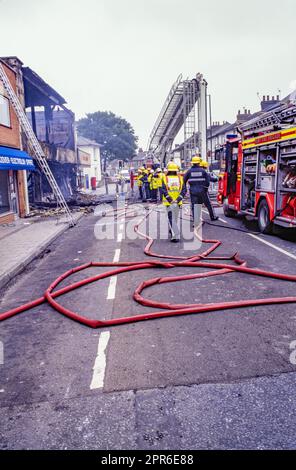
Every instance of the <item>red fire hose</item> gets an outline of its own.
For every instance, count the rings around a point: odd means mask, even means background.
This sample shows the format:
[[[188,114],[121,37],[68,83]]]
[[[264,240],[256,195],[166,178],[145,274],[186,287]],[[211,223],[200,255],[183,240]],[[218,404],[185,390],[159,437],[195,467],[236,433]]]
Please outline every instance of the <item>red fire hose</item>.
[[[237,253],[228,257],[209,257],[221,244],[220,240],[202,239],[203,243],[213,245],[208,249],[200,254],[189,257],[177,256],[169,256],[152,252],[151,248],[154,240],[146,234],[139,232],[139,226],[149,215],[154,209],[150,209],[134,229],[137,233],[148,241],[143,252],[149,256],[158,258],[167,259],[167,261],[154,260],[134,262],[90,262],[67,271],[50,284],[42,297],[16,308],[0,314],[0,321],[4,320],[35,307],[45,302],[49,303],[55,310],[69,318],[92,328],[108,327],[121,324],[185,314],[210,312],[236,308],[273,304],[296,303],[296,297],[281,297],[232,301],[224,302],[200,304],[174,304],[146,299],[141,295],[144,290],[154,285],[215,276],[237,272],[270,278],[295,282],[296,275],[281,274],[247,267],[245,261],[240,259]],[[69,310],[55,300],[59,296],[83,286],[120,273],[138,270],[155,268],[160,269],[172,269],[176,267],[209,268],[208,272],[167,277],[161,276],[141,282],[135,290],[133,296],[134,300],[143,305],[164,310],[130,316],[115,318],[108,320],[93,320]],[[83,279],[60,289],[55,290],[61,282],[73,274],[91,267],[118,267],[100,274]],[[127,216],[132,213],[125,208],[118,211],[117,216],[123,215]],[[222,262],[227,260],[232,261],[233,265]]]

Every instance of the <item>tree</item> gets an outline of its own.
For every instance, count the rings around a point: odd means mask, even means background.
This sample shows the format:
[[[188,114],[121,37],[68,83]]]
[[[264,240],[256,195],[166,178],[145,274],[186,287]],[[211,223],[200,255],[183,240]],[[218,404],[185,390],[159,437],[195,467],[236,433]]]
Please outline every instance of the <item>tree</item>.
[[[117,116],[111,112],[106,112],[98,111],[93,113],[88,113],[85,118],[80,119],[77,126],[79,134],[96,142],[102,145],[101,152],[104,159],[104,171],[106,171],[106,160],[118,159],[127,161],[133,157],[137,148],[137,139],[133,127],[124,118]]]

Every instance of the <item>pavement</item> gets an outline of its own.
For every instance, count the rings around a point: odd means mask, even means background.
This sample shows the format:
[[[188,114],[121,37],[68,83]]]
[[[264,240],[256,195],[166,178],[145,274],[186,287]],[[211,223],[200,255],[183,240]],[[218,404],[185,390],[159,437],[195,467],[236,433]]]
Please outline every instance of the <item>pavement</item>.
[[[0,367],[0,449],[143,449],[295,449],[296,402],[295,391],[296,369],[295,353],[296,327],[295,304],[254,307],[187,316],[166,318],[100,330],[92,330],[63,317],[45,304],[3,322],[0,333],[5,359]],[[125,238],[125,227],[131,235],[136,219],[128,219],[123,223],[116,223],[98,212],[82,218],[74,228],[65,232],[49,246],[50,250],[41,258],[36,259],[2,291],[0,310],[4,311],[40,296],[51,281],[71,267],[93,260],[142,260],[144,241],[139,238]],[[219,238],[223,243],[216,254],[231,254],[238,250],[249,266],[296,274],[296,238],[289,232],[280,237],[255,234],[255,223],[241,219],[226,219],[219,210],[221,220],[213,225],[205,225],[204,232],[207,238]],[[231,273],[218,278],[198,279],[154,286],[145,292],[146,297],[183,303],[294,295],[295,285],[291,282],[260,278]],[[143,280],[160,274],[156,268],[146,271],[135,271],[88,285],[63,297],[62,304],[92,318],[105,319],[145,312],[147,308],[136,304],[132,298],[133,290]],[[157,240],[153,249],[162,253],[190,254],[183,243],[172,246],[165,238]],[[90,268],[89,272],[75,273],[73,281],[98,272],[103,268]],[[160,215],[154,211],[149,217],[149,229],[154,230]],[[191,268],[176,268],[173,275],[191,272]],[[168,228],[162,222],[158,232],[165,236]],[[105,228],[109,239],[99,239]]]
[[[41,255],[54,240],[70,227],[65,217],[52,217],[40,220],[33,217],[32,218],[20,219],[13,223],[4,225],[0,225],[0,257],[1,261],[0,268],[0,288],[6,284],[25,268],[33,259]],[[78,221],[83,215],[83,213],[72,213],[74,221]]]
[[[70,227],[65,217],[59,215],[46,218],[42,217],[29,217],[25,219],[19,219],[12,223],[8,224],[0,225],[0,257],[1,261],[0,270],[0,289],[4,286],[19,273],[35,258],[42,255],[49,245],[66,230]],[[85,194],[94,194],[99,195],[102,203],[110,198],[115,199],[116,193],[116,184],[109,184],[109,193],[107,196],[105,185],[100,187],[95,190],[85,190]],[[75,223],[83,216],[83,213],[77,212],[71,212]]]

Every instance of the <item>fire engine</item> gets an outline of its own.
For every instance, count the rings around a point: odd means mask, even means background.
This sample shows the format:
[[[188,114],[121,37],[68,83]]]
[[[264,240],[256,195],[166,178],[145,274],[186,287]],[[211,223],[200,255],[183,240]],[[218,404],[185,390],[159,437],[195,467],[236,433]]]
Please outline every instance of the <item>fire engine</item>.
[[[218,203],[223,206],[225,217],[234,217],[238,213],[252,216],[257,218],[260,231],[266,233],[272,233],[273,225],[285,227],[296,227],[296,104],[284,104],[274,109],[249,121],[238,128],[238,135],[228,135],[225,144],[217,151],[220,162],[220,170],[218,186]]]

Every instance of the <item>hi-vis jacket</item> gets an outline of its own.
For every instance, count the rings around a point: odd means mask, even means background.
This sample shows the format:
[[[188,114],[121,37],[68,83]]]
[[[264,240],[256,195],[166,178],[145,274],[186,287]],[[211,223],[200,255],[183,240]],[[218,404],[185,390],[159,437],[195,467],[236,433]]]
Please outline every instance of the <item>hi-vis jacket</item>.
[[[137,183],[138,187],[142,187],[143,185],[143,180],[142,182],[143,177],[143,173],[139,173],[141,174],[138,174],[137,179]]]
[[[162,187],[163,179],[163,174],[159,172],[154,174],[152,178],[152,189],[154,189],[154,190]]]
[[[153,188],[152,184],[154,183],[152,183],[153,179],[153,173],[149,173],[148,175],[148,179],[147,177],[148,181],[150,190],[154,189]]]
[[[183,183],[183,179],[181,175],[175,174],[177,175],[163,175],[162,182],[162,189],[161,187],[162,195],[162,199],[163,205],[168,206],[172,205],[170,204],[172,203],[167,200],[167,197],[171,197],[173,201],[177,200],[179,196],[182,196]],[[182,205],[182,200],[178,202],[179,207],[180,206]]]

